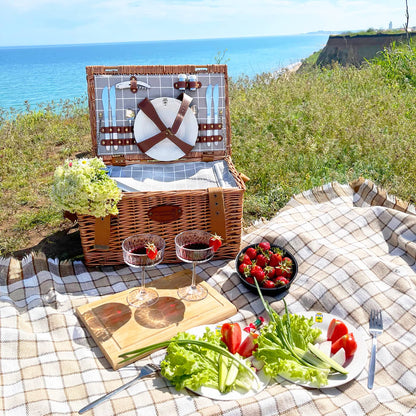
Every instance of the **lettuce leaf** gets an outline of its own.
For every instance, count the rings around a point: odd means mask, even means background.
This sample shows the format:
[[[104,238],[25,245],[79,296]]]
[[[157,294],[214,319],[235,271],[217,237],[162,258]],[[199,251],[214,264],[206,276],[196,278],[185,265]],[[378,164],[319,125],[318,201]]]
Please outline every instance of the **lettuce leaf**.
[[[196,339],[195,336],[185,332],[179,332],[171,341],[167,349],[167,353],[165,358],[161,364],[161,374],[173,384],[178,391],[186,387],[191,389],[196,390],[203,385],[209,387],[218,388],[218,367],[219,353],[209,349],[192,344],[185,344],[179,345],[174,341],[182,339]],[[215,345],[222,346],[220,334],[207,328],[204,334],[199,339]]]
[[[309,319],[299,315],[290,315],[288,320],[287,314],[280,316],[275,313],[274,320],[262,329],[260,335],[257,339],[258,347],[254,354],[256,358],[264,362],[264,370],[267,375],[274,377],[280,375],[291,380],[309,383],[319,386],[326,385],[328,382],[329,369],[322,368],[306,365],[297,355],[293,353],[293,346],[306,351],[308,342],[312,343],[318,338],[321,333],[320,329],[316,328],[312,328],[313,323],[313,319]],[[290,334],[287,326],[290,321]]]

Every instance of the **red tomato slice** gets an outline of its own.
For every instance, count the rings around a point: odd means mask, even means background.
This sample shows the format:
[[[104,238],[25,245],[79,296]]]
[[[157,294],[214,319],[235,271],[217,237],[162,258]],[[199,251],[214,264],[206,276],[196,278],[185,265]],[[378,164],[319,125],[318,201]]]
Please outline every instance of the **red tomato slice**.
[[[353,333],[349,333],[344,335],[337,340],[332,344],[331,350],[331,354],[335,354],[339,349],[344,348],[346,357],[346,360],[353,356],[357,349],[357,344],[354,338]]]
[[[346,325],[341,321],[337,319],[334,318],[330,323],[328,328],[327,335],[327,340],[328,340],[334,343],[336,341],[343,336],[349,333]]]
[[[251,356],[254,350],[258,347],[258,343],[254,343],[254,339],[258,338],[258,334],[250,332],[243,342],[241,344],[237,351],[240,355],[246,358]]]
[[[237,323],[224,323],[221,328],[221,333],[222,337],[221,339],[226,345],[229,351],[233,354],[235,354],[240,346],[242,337],[242,331],[240,325]]]

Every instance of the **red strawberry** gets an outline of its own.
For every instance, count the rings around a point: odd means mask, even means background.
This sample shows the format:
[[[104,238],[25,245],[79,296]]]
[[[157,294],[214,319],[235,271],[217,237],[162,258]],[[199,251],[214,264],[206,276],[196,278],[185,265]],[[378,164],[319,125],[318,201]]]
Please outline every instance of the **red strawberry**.
[[[268,252],[266,251],[270,250],[270,243],[268,242],[262,242],[259,244],[259,248],[262,250]]]
[[[213,251],[215,252],[221,247],[222,243],[222,239],[219,235],[215,234],[213,234],[209,240],[209,246],[212,247]]]
[[[264,269],[265,274],[267,279],[273,279],[273,278],[275,275],[275,268],[270,266],[266,266]]]
[[[286,279],[286,278],[282,276],[278,276],[275,280],[276,287],[277,286],[285,285],[289,283],[288,279]]]
[[[291,259],[287,257],[284,257],[281,263],[282,275],[283,276],[288,279],[292,276],[292,267],[293,263]]]
[[[153,260],[156,258],[158,250],[157,249],[154,243],[146,243],[145,247],[146,249],[146,254],[149,259]]]
[[[263,268],[268,264],[268,260],[266,256],[262,254],[258,254],[260,255],[257,255],[256,260],[255,259],[257,265]]]
[[[262,287],[267,288],[273,288],[275,287],[275,283],[273,281],[269,280],[264,280],[262,283]]]
[[[251,259],[250,258],[247,254],[244,253],[240,255],[239,259],[240,263],[244,264],[248,264],[251,265],[252,263]]]
[[[238,269],[240,273],[244,275],[245,276],[249,276],[250,274],[251,264],[241,263]]]
[[[256,258],[257,254],[257,252],[255,248],[254,247],[250,247],[246,250],[245,254],[252,260]]]
[[[283,257],[282,261],[286,264],[286,265],[291,267],[293,265],[293,261],[288,257]]]
[[[279,265],[280,262],[281,264],[282,258],[281,254],[277,253],[273,253],[270,257],[269,265],[273,267],[275,267]]]
[[[253,277],[249,276],[248,275],[245,279],[247,282],[253,285],[255,284],[254,279]]]
[[[263,269],[259,266],[258,265],[254,265],[251,269],[251,276],[255,278],[257,281],[262,282],[265,278],[265,273]]]

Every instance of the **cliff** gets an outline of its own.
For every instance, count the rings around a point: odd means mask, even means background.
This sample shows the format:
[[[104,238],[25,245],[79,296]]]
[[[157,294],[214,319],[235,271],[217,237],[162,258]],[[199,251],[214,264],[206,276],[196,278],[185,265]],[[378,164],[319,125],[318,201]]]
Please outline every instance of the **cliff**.
[[[406,34],[386,34],[364,35],[338,35],[330,36],[326,45],[318,57],[316,64],[320,66],[329,65],[336,62],[344,66],[349,65],[360,66],[366,59],[369,60],[376,56],[377,52],[382,51],[392,43],[406,42]],[[408,33],[412,37],[416,36],[416,33]]]

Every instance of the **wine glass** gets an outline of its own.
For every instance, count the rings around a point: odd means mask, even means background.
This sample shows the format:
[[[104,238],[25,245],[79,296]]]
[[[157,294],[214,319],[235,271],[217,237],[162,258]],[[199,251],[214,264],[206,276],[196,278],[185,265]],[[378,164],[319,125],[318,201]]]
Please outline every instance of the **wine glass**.
[[[182,299],[190,301],[196,301],[204,299],[208,293],[207,289],[196,283],[196,264],[209,261],[214,255],[214,249],[208,244],[212,234],[199,230],[183,231],[175,237],[176,256],[185,263],[192,263],[193,267],[192,272],[192,279],[191,286],[183,287],[179,288],[177,292],[179,297]]]
[[[124,262],[128,265],[134,268],[141,268],[141,287],[130,292],[127,297],[127,301],[131,306],[138,307],[144,305],[148,306],[154,304],[158,300],[159,296],[155,289],[147,288],[145,286],[145,270],[158,264],[163,260],[165,245],[164,239],[154,234],[146,233],[148,234],[139,234],[131,236],[125,239],[122,244],[123,256]],[[152,249],[156,247],[156,251]],[[149,250],[153,252],[152,254]]]

